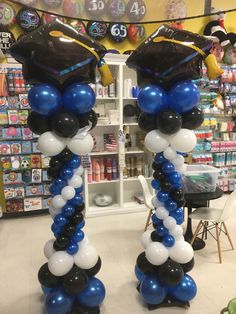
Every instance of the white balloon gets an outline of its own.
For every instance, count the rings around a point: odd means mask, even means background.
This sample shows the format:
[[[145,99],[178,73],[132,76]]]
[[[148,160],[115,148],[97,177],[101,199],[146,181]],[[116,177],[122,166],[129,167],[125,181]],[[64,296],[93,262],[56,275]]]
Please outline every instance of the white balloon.
[[[177,157],[177,153],[176,152],[172,147],[168,147],[164,152],[163,154],[165,158],[172,161],[173,160]]]
[[[54,209],[58,210],[56,209],[61,209],[66,203],[66,202],[61,195],[57,195],[52,198],[52,203],[51,203],[54,208]]]
[[[179,237],[175,237],[175,241],[185,241],[184,236],[177,236]]]
[[[141,239],[141,243],[143,247],[144,248],[145,248],[152,242],[151,237],[151,232],[152,234],[153,230],[147,230],[142,234]]]
[[[176,171],[181,172],[179,173],[184,174],[185,173],[187,169],[187,165],[185,164],[181,165],[183,166],[176,166]]]
[[[194,254],[192,246],[187,242],[185,241],[176,241],[173,247],[169,248],[169,254],[170,258],[178,263],[184,264],[187,263],[193,258]]]
[[[150,151],[154,153],[159,153],[164,151],[169,145],[168,138],[169,138],[168,136],[161,133],[160,131],[156,130],[152,130],[146,134],[145,141],[144,141],[146,148]]]
[[[176,225],[174,228],[169,230],[170,235],[171,235],[176,238],[183,235],[183,230],[181,226],[180,225]]]
[[[68,180],[68,185],[74,188],[78,188],[82,186],[83,182],[83,181],[81,177],[81,176],[74,174],[72,178]]]
[[[53,246],[55,239],[50,239],[52,240],[47,241],[44,247],[44,254],[47,259],[48,259],[56,252],[53,247]]]
[[[70,200],[75,197],[76,192],[74,188],[70,186],[68,186],[64,187],[61,191],[61,195],[62,197],[65,201]]]
[[[197,139],[195,134],[194,131],[186,129],[182,128],[184,129],[181,129],[175,134],[171,136],[170,137],[170,143],[172,147],[173,148],[177,151],[184,153],[185,153],[189,152],[193,150],[197,143]]]
[[[48,267],[51,273],[56,276],[63,276],[69,272],[72,268],[74,263],[74,259],[72,255],[70,255],[64,251],[57,251],[49,258],[48,263]]]
[[[173,166],[180,167],[184,164],[184,157],[181,155],[177,154],[177,155],[171,162],[175,165]]]
[[[152,200],[151,201],[154,208],[155,208],[159,207],[163,205],[163,203],[162,203],[158,200],[156,196],[153,196]]]
[[[57,209],[56,209],[52,206],[50,204],[49,211],[49,212],[52,218],[55,218],[56,215],[61,213],[61,208]]]
[[[69,140],[68,139],[67,145],[70,150],[75,154],[80,155],[85,155],[91,153],[92,150],[94,146],[94,141],[91,135],[89,134],[88,134],[83,137],[80,137],[76,136]]]
[[[79,249],[81,249],[83,247],[88,245],[89,244],[89,240],[87,236],[85,235],[83,239],[83,240],[78,243],[79,245]]]
[[[62,150],[66,147],[65,140],[64,138],[59,137],[52,132],[49,131],[44,133],[38,138],[38,149],[46,156],[55,156],[62,152]]]
[[[145,251],[146,257],[150,263],[157,266],[162,264],[166,262],[169,256],[168,251],[168,250],[162,243],[158,242],[151,242],[153,243],[149,244]]]
[[[176,220],[172,217],[171,216],[167,217],[165,220],[164,218],[163,224],[166,228],[170,230],[171,229],[173,229],[176,225]]]
[[[79,167],[74,170],[74,175],[76,175],[81,176],[83,174],[84,170],[83,166],[81,164]]]
[[[83,269],[89,269],[95,266],[98,260],[98,254],[96,248],[89,244],[81,247],[79,247],[79,251],[74,255],[74,263],[79,267]]]
[[[167,218],[169,215],[168,209],[167,211],[164,207],[160,206],[162,207],[159,207],[157,208],[155,213],[157,217],[158,218],[163,220]]]

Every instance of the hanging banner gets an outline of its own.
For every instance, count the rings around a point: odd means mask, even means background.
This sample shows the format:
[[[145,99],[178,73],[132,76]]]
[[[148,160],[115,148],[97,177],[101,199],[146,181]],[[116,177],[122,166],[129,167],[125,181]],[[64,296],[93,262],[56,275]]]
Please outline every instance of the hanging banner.
[[[175,21],[204,16],[206,14],[210,14],[212,6],[220,10],[218,11],[231,11],[236,10],[236,5],[235,0],[226,0],[222,1],[218,0],[200,0],[196,1],[190,0],[112,0],[41,0],[34,1],[30,0],[13,0],[12,2],[24,5],[28,7],[34,8],[40,11],[46,12],[57,15],[76,19],[108,22],[129,24],[130,23],[147,23]]]

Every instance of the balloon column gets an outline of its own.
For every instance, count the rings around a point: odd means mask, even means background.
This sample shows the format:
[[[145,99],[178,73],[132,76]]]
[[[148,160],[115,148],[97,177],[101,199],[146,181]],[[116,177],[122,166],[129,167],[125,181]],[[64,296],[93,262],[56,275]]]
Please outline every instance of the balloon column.
[[[23,70],[26,75],[30,73],[31,82],[37,82],[31,89],[28,96],[31,109],[28,122],[30,129],[39,136],[38,141],[38,148],[45,155],[51,157],[48,173],[53,180],[50,190],[52,197],[50,211],[53,221],[51,228],[55,238],[48,241],[44,248],[44,254],[48,261],[39,269],[38,278],[45,296],[45,311],[49,314],[100,314],[100,306],[105,296],[105,288],[102,282],[95,277],[101,267],[101,260],[94,246],[90,244],[83,230],[85,224],[84,219],[85,206],[83,199],[83,169],[79,155],[85,155],[91,152],[94,144],[93,139],[89,132],[97,123],[96,113],[92,109],[96,100],[95,93],[86,82],[93,82],[95,68],[98,62],[99,64],[103,82],[108,84],[111,80],[111,74],[104,61],[99,59],[105,55],[105,48],[60,22],[53,22],[31,33],[29,37],[25,36],[14,45],[11,50],[12,55],[23,64]]]
[[[182,225],[185,216],[183,212],[184,198],[182,179],[182,174],[185,170],[183,153],[189,153],[195,146],[197,141],[193,130],[201,125],[204,118],[203,113],[197,106],[200,96],[199,90],[192,80],[200,77],[200,68],[203,58],[207,66],[210,78],[215,77],[222,73],[220,69],[209,54],[212,44],[208,39],[198,35],[166,26],[162,26],[143,43],[137,49],[127,60],[127,64],[138,71],[138,84],[143,87],[138,96],[138,104],[142,112],[139,118],[139,127],[146,131],[145,144],[146,148],[154,154],[152,187],[156,192],[152,200],[155,211],[152,216],[154,231],[148,230],[142,236],[141,241],[145,251],[138,256],[135,268],[135,273],[139,283],[138,289],[144,301],[148,304],[150,309],[164,305],[189,305],[189,301],[195,297],[198,290],[194,281],[187,273],[194,267],[194,257],[193,250],[190,244],[184,240]]]

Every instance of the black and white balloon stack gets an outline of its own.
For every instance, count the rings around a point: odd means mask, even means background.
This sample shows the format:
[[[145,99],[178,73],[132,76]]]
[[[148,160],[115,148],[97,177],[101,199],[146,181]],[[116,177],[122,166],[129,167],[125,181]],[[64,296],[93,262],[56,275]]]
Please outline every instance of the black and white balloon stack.
[[[151,306],[159,305],[164,302],[170,300],[181,302],[188,302],[195,297],[197,290],[194,280],[186,273],[191,270],[194,264],[194,256],[192,246],[184,240],[182,226],[184,219],[184,214],[183,210],[184,200],[182,177],[185,167],[183,154],[192,151],[197,142],[195,134],[193,130],[202,124],[204,117],[203,112],[196,107],[201,96],[197,87],[191,80],[177,82],[167,92],[159,85],[148,85],[141,89],[138,98],[138,104],[142,112],[139,119],[139,126],[148,132],[145,138],[145,145],[148,150],[155,154],[153,165],[153,176],[152,187],[156,190],[152,202],[155,212],[152,216],[152,220],[155,230],[148,230],[143,235],[141,241],[145,251],[138,257],[135,272],[140,284],[139,291],[144,301]]]
[[[85,205],[83,199],[83,169],[79,155],[85,155],[91,152],[94,144],[93,139],[89,132],[97,123],[96,113],[92,109],[96,100],[95,93],[89,85],[82,83],[75,83],[69,86],[62,92],[51,84],[42,83],[34,85],[29,92],[29,100],[32,110],[29,116],[28,124],[32,131],[39,135],[38,142],[38,149],[46,156],[51,157],[48,173],[53,180],[50,189],[52,197],[49,211],[53,220],[51,228],[55,238],[48,241],[43,249],[48,262],[41,267],[38,274],[39,281],[45,294],[45,311],[50,314],[58,313],[63,314],[69,313],[78,314],[95,314],[100,313],[100,306],[105,296],[105,289],[103,283],[94,276],[98,273],[101,267],[101,260],[95,247],[90,244],[83,231],[85,223],[84,218]]]

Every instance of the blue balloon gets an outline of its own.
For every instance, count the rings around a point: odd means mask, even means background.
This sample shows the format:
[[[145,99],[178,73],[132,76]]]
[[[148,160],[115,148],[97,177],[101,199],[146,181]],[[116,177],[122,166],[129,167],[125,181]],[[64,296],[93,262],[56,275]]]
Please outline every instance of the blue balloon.
[[[175,298],[180,301],[186,302],[187,301],[191,301],[196,295],[197,291],[197,287],[195,282],[192,278],[192,277],[186,274],[185,275],[182,280],[177,286],[169,287],[168,289],[168,293]]]
[[[156,231],[159,236],[162,237],[163,237],[169,233],[168,229],[162,224],[158,224],[156,227]]]
[[[151,185],[153,189],[158,190],[160,189],[160,182],[159,181],[154,179],[154,180],[151,181]]]
[[[62,214],[66,217],[70,217],[75,211],[74,205],[73,207],[70,203],[66,203],[62,209]]]
[[[175,171],[175,167],[174,166],[171,162],[167,161],[163,163],[162,167],[162,171],[167,174],[169,174]]]
[[[76,225],[76,232],[79,232],[81,228],[82,229],[85,225],[85,220],[82,221],[82,222]]]
[[[175,240],[173,236],[168,234],[169,235],[165,235],[163,238],[163,244],[167,247],[171,247],[175,244]]]
[[[156,275],[151,276],[149,275],[144,278],[145,279],[141,282],[140,291],[141,295],[144,300],[147,304],[156,305],[157,305],[163,302],[167,295],[167,288],[159,282]]]
[[[63,214],[60,214],[56,215],[54,219],[54,223],[58,226],[61,227],[66,226],[64,225],[69,222],[68,221],[64,216]]]
[[[76,114],[80,114],[85,113],[91,111],[95,103],[96,99],[96,98],[95,94],[93,90],[89,85],[81,83],[76,83],[71,85],[65,90],[65,91],[63,95],[63,102],[65,109]]]
[[[76,194],[78,194],[82,193],[84,188],[82,184],[79,188],[75,188]]]
[[[74,198],[70,200],[70,204],[75,205],[73,206],[80,205],[83,203],[83,197],[79,194],[76,193],[75,197]]]
[[[66,250],[67,253],[71,255],[73,255],[77,253],[79,249],[78,244],[73,242],[71,243],[70,243]]]
[[[170,214],[173,218],[177,219],[178,218],[182,218],[183,220],[184,216],[184,212],[183,208],[177,208],[170,213]]]
[[[71,241],[76,242],[81,242],[84,238],[84,232],[81,230],[77,230],[79,231],[76,231],[74,235],[71,237]]]
[[[163,203],[167,201],[169,198],[169,193],[163,191],[159,191],[157,194],[157,197],[159,201]]]
[[[171,184],[177,184],[182,183],[182,175],[178,172],[175,171],[171,173],[168,175],[168,178]]]
[[[49,190],[52,196],[54,196],[60,194],[61,190],[61,188],[54,184],[50,184],[52,185],[49,187]]]
[[[152,217],[152,221],[155,225],[156,224],[160,223],[161,220],[155,215],[157,214],[153,214]]]
[[[155,161],[156,162],[154,163],[161,164],[167,161],[168,160],[164,157],[163,153],[159,153],[157,154],[156,154],[154,159]]]
[[[103,301],[105,297],[105,288],[102,282],[98,279],[94,277],[89,277],[88,280],[88,284],[85,290],[81,292],[81,293],[77,295],[77,300],[81,305],[89,307],[96,307],[100,305]]]
[[[61,189],[67,185],[66,181],[59,177],[57,178],[53,181],[53,184],[57,186],[57,187]]]
[[[139,282],[141,282],[145,279],[146,275],[141,271],[137,265],[135,267],[135,272],[136,278],[137,278]]]
[[[167,96],[165,92],[161,87],[152,85],[150,85],[145,87],[139,92],[138,99],[138,105],[142,111],[143,111],[150,114],[157,114],[166,109],[167,107]]]
[[[73,169],[66,167],[65,167],[60,171],[60,175],[62,179],[67,180],[71,179],[73,175]]]
[[[178,113],[181,113],[189,111],[195,107],[198,103],[200,99],[200,93],[198,87],[191,81],[185,81],[183,82],[177,83],[171,90],[169,94],[169,107],[173,110]]]
[[[41,288],[44,294],[47,295],[52,289],[53,288],[49,288],[45,286],[41,285]]]
[[[80,160],[79,157],[75,156],[73,156],[71,160],[66,163],[66,167],[69,168],[70,168],[74,169],[79,168],[80,164]]]
[[[51,225],[51,230],[54,234],[58,234],[59,235],[60,234],[62,230],[60,226],[54,223]]]
[[[171,212],[177,208],[177,203],[171,200],[167,200],[165,203],[165,208],[169,211]]]
[[[73,299],[73,298],[66,294],[62,288],[58,287],[57,288],[53,288],[47,295],[45,301],[45,305],[46,313],[49,314],[66,314],[70,312],[72,307]]]
[[[30,90],[28,94],[28,97],[29,103],[33,111],[37,112],[39,114],[46,116],[50,116],[54,114],[60,110],[62,106],[62,97],[60,91],[52,85],[41,83],[42,84],[37,84],[33,86]]]

